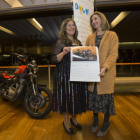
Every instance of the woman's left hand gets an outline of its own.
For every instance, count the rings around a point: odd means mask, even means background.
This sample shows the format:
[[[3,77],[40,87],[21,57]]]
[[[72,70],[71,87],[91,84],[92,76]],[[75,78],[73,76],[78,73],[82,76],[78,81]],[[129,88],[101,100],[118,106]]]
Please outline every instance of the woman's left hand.
[[[107,69],[108,68],[105,67],[101,68],[99,75],[100,76],[104,76],[105,73]]]

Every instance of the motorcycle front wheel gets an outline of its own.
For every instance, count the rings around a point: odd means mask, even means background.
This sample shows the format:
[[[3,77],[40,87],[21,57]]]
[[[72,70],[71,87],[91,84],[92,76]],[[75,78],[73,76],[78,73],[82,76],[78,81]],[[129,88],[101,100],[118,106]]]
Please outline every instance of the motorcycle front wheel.
[[[44,118],[47,114],[49,114],[52,108],[53,97],[52,93],[48,88],[40,86],[38,86],[38,88],[39,94],[36,96],[34,96],[33,91],[33,89],[30,89],[27,93],[24,99],[24,106],[25,110],[29,116],[30,116],[35,119],[40,119]]]
[[[3,93],[1,94],[1,98],[3,101],[7,101],[9,100],[5,99]]]

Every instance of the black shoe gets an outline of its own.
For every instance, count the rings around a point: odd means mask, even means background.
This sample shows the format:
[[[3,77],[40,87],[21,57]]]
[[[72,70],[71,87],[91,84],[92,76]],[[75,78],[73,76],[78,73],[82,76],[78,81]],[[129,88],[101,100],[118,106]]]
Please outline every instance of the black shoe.
[[[77,129],[82,130],[82,127],[78,122],[76,126],[72,120],[72,118],[70,118],[70,120],[71,124],[75,126]]]
[[[65,124],[64,126],[64,122],[63,121],[63,126],[67,133],[71,135],[74,135],[74,132],[73,132],[72,128],[66,129]]]

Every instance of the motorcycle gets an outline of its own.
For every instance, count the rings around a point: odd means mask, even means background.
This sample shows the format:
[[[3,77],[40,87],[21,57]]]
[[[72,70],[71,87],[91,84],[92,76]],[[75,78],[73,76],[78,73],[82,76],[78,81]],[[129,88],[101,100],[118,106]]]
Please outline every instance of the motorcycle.
[[[52,92],[45,86],[47,85],[41,85],[37,84],[37,76],[36,74],[38,70],[38,67],[35,60],[31,60],[31,62],[28,62],[27,56],[25,55],[23,50],[20,47],[19,51],[23,54],[14,53],[12,53],[18,57],[18,59],[22,65],[17,68],[14,73],[14,75],[8,75],[4,72],[1,72],[0,75],[0,89],[1,99],[5,101],[7,100],[12,101],[23,101],[24,99],[24,108],[28,115],[35,119],[40,119],[44,117],[48,114],[49,114],[52,108],[53,96]]]

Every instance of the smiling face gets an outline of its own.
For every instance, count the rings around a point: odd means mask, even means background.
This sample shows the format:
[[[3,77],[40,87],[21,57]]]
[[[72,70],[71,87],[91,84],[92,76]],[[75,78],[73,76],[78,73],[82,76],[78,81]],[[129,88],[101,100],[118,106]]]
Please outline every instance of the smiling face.
[[[69,21],[66,26],[65,31],[67,36],[73,36],[75,33],[75,27],[76,29],[74,22],[73,21]]]
[[[93,27],[94,28],[97,30],[101,29],[101,22],[102,22],[100,17],[96,14],[94,14],[91,19],[91,24]]]

